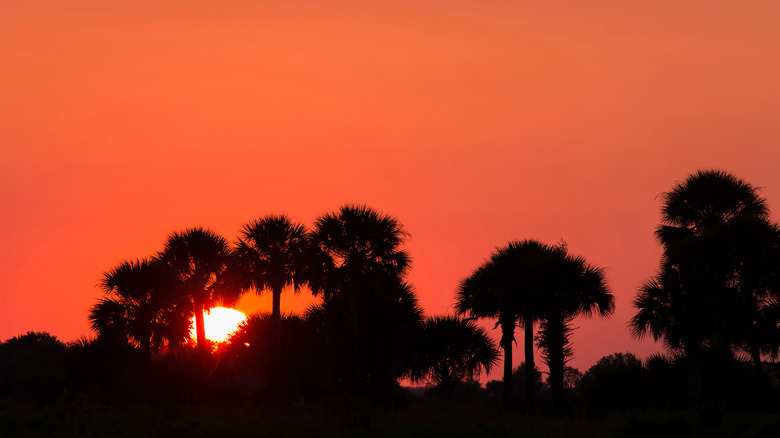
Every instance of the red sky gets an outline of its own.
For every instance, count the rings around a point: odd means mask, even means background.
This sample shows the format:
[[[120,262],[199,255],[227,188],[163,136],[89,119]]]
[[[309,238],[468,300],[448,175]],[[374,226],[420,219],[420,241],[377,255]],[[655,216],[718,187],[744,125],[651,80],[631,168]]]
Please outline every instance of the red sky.
[[[617,312],[611,320],[578,321],[572,365],[584,371],[603,355],[628,350],[644,357],[661,346],[631,339],[626,329],[636,288],[656,271],[660,251],[651,234],[659,219],[660,194],[698,168],[721,167],[762,188],[772,210],[780,213],[780,57],[780,7],[776,2],[684,1],[627,2],[403,1],[308,2],[188,1],[135,2],[115,1],[7,1],[0,3],[0,339],[44,329],[67,341],[88,334],[87,311],[101,294],[96,286],[102,274],[123,260],[154,254],[169,233],[193,226],[209,227],[233,240],[245,222],[270,213],[285,213],[306,224],[346,203],[364,203],[398,218],[412,236],[407,247],[415,262],[410,278],[428,315],[451,311],[456,285],[498,247],[514,239],[566,240],[571,251],[604,268],[617,299]],[[270,300],[249,297],[239,307],[246,312],[270,309]],[[300,311],[310,298],[283,296],[282,309]]]

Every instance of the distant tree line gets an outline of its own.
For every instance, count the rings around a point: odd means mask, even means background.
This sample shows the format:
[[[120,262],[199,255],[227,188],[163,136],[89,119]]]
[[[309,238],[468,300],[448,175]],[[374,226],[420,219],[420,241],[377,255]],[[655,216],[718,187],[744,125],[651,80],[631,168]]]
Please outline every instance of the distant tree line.
[[[403,247],[408,234],[397,220],[365,206],[348,205],[318,218],[310,228],[283,215],[269,215],[247,223],[233,242],[208,229],[194,228],[172,233],[153,257],[123,261],[104,274],[99,285],[104,294],[90,310],[89,320],[97,336],[66,344],[45,333],[29,333],[0,343],[0,398],[44,401],[81,393],[114,403],[161,400],[199,400],[204,394],[265,403],[304,404],[333,397],[358,409],[363,400],[385,403],[405,397],[399,379],[429,385],[425,396],[450,409],[460,400],[497,401],[508,409],[564,413],[585,405],[615,409],[648,406],[699,406],[703,399],[738,401],[777,400],[777,368],[765,358],[776,359],[780,345],[780,228],[769,219],[769,210],[756,188],[723,171],[709,170],[695,173],[666,193],[657,237],[664,250],[658,274],[638,288],[630,330],[637,338],[649,335],[665,343],[666,355],[653,355],[644,362],[627,352],[606,356],[583,374],[567,365],[573,356],[573,321],[580,316],[612,316],[616,304],[602,269],[569,252],[566,243],[551,245],[533,240],[510,241],[463,279],[456,291],[455,315],[424,316],[412,285],[406,281],[411,259]],[[245,292],[272,293],[272,313],[251,315],[228,341],[214,345],[205,338],[203,312],[216,305],[233,305]],[[503,351],[504,379],[481,388],[475,379],[499,363],[499,348],[474,321],[479,318],[493,319],[502,332],[499,346]],[[320,299],[300,315],[282,315],[280,302],[284,291],[308,289]],[[524,363],[512,368],[515,328],[523,328]],[[547,369],[546,380],[534,361],[536,347]],[[196,342],[189,341],[190,320],[195,317]]]

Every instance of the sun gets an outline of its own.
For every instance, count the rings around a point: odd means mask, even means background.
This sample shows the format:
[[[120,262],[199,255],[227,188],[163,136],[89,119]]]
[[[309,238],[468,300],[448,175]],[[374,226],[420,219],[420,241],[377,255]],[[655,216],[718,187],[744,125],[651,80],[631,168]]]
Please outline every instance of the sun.
[[[220,307],[215,307],[204,313],[204,318],[205,334],[206,338],[214,342],[223,342],[238,328],[239,324],[246,320],[246,315],[235,309]],[[192,338],[196,339],[196,332],[195,319],[193,315],[190,333]]]

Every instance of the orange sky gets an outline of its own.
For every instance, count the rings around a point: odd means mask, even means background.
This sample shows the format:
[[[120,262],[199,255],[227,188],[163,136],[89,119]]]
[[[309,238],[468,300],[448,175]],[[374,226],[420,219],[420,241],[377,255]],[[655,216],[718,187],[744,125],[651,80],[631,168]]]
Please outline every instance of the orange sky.
[[[772,210],[780,213],[780,8],[776,2],[686,1],[623,2],[407,1],[304,2],[194,1],[129,2],[123,1],[8,1],[0,5],[0,340],[31,330],[47,330],[66,341],[88,334],[87,311],[101,293],[96,286],[102,274],[124,259],[152,255],[170,232],[204,225],[232,239],[247,221],[269,213],[285,213],[305,223],[346,203],[364,203],[398,218],[412,235],[407,247],[415,262],[410,277],[428,314],[450,312],[456,285],[499,246],[513,239],[565,240],[572,251],[603,267],[618,299],[613,319],[577,322],[574,365],[584,371],[603,355],[626,350],[645,356],[661,346],[631,339],[626,329],[636,288],[656,271],[660,251],[651,234],[659,219],[660,193],[698,168],[722,167],[762,188]],[[243,311],[268,310],[271,301],[248,298],[240,304]],[[302,309],[305,297],[283,296],[282,309]]]

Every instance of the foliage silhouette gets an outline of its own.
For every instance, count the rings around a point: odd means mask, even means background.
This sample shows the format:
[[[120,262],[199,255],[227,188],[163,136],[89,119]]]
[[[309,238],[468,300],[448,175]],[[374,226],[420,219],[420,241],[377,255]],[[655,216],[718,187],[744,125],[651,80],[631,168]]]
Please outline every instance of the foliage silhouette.
[[[408,256],[401,246],[408,235],[397,220],[367,207],[346,205],[334,213],[324,215],[316,220],[312,234],[312,260],[310,282],[313,294],[323,297],[323,303],[309,310],[308,316],[323,322],[322,332],[333,350],[341,352],[334,358],[340,363],[336,368],[338,380],[354,390],[368,386],[385,388],[395,385],[396,379],[409,369],[411,353],[403,349],[404,339],[409,339],[419,330],[422,314],[411,286],[402,281],[411,263]]]
[[[326,367],[323,361],[325,354],[324,347],[311,323],[298,316],[292,315],[282,315],[278,320],[271,314],[256,314],[250,316],[226,342],[220,345],[217,351],[219,362],[215,377],[234,382],[253,397],[272,404],[288,403],[299,403],[317,396],[327,378]],[[281,341],[283,347],[280,354],[278,347],[279,337],[274,333],[281,323]]]
[[[473,381],[481,371],[488,373],[498,360],[498,351],[494,344],[483,329],[479,327],[472,321],[449,315],[429,317],[425,320],[419,338],[414,344],[417,351],[416,365],[408,375],[414,383],[427,382],[436,386],[447,407],[451,408],[454,387],[468,379]]]
[[[602,268],[593,267],[583,257],[568,255],[566,246],[562,244],[553,252],[547,254],[549,260],[546,271],[548,275],[545,287],[543,320],[541,324],[538,337],[543,359],[549,367],[549,377],[555,412],[561,412],[563,405],[564,382],[566,364],[573,353],[570,340],[572,320],[581,315],[589,317],[595,315],[607,318],[613,314],[615,306],[614,297],[605,281]]]
[[[65,369],[68,381],[67,389],[74,394],[81,394],[112,406],[121,406],[129,403],[149,400],[150,372],[155,362],[149,363],[149,356],[145,355],[125,338],[109,337],[81,338],[67,345],[68,351]]]
[[[614,409],[622,409],[635,408],[644,404],[649,389],[643,384],[645,379],[643,364],[637,357],[630,353],[615,353],[601,358],[598,362],[585,372],[580,381],[580,389],[584,398],[589,403],[599,406],[607,406]]]
[[[534,368],[533,341],[534,337],[533,330],[534,323],[540,319],[544,310],[545,276],[551,273],[544,267],[549,254],[556,252],[556,248],[531,240],[519,241],[514,241],[494,252],[489,260],[479,267],[468,277],[461,281],[456,296],[456,307],[459,313],[466,313],[479,318],[497,318],[502,331],[501,347],[504,351],[504,407],[508,408],[512,402],[512,346],[516,321],[520,319],[525,328],[525,363],[531,364],[527,371],[526,380],[533,380],[531,373]],[[534,387],[529,385],[526,389],[526,398],[531,405],[534,400]]]
[[[306,226],[294,223],[285,215],[276,216],[270,215],[248,223],[244,226],[236,248],[237,258],[241,271],[247,275],[247,282],[258,294],[267,289],[272,292],[272,317],[280,319],[280,297],[285,286],[292,286],[297,293],[300,286],[306,283],[305,273],[306,259],[309,247]]]
[[[570,321],[577,316],[597,313],[603,316],[610,316],[614,309],[614,300],[605,282],[601,269],[590,266],[583,258],[568,255],[566,245],[550,246],[531,240],[511,242],[505,247],[499,249],[469,277],[462,281],[457,293],[457,310],[479,317],[498,317],[502,330],[502,347],[505,353],[504,368],[504,404],[506,408],[511,402],[511,366],[514,323],[517,318],[521,319],[525,327],[525,362],[531,365],[527,369],[526,381],[532,381],[533,359],[533,322],[540,321],[539,345],[543,350],[543,356],[550,369],[553,396],[557,410],[561,406],[563,390],[563,369],[571,352],[569,338],[571,330]],[[534,386],[527,385],[526,392],[529,403],[533,403]]]
[[[656,234],[665,251],[659,272],[640,289],[631,329],[636,336],[650,335],[665,342],[671,356],[652,355],[644,364],[628,352],[604,357],[583,375],[566,364],[572,353],[572,322],[578,315],[611,314],[615,305],[601,269],[569,253],[565,244],[550,246],[532,240],[508,242],[459,284],[456,298],[459,315],[424,318],[413,288],[405,279],[411,262],[403,246],[408,235],[396,219],[363,206],[346,206],[317,220],[311,234],[284,216],[267,216],[247,224],[233,252],[224,239],[210,231],[194,229],[172,234],[157,258],[123,262],[104,274],[100,286],[106,296],[91,308],[90,321],[99,337],[63,344],[47,333],[29,333],[0,344],[0,430],[9,435],[30,435],[23,424],[42,424],[38,435],[87,436],[112,435],[99,428],[118,418],[127,434],[168,436],[217,430],[230,435],[254,436],[260,426],[269,436],[326,430],[328,436],[389,434],[388,430],[421,435],[534,435],[547,436],[681,434],[698,432],[704,424],[707,433],[720,433],[718,419],[737,409],[751,409],[748,425],[762,410],[774,414],[780,403],[780,367],[761,358],[777,359],[780,342],[780,301],[777,269],[780,264],[780,230],[768,217],[768,209],[756,189],[721,171],[700,171],[666,194],[663,221]],[[182,345],[193,311],[237,298],[240,291],[251,287],[275,294],[272,314],[252,315],[228,341],[217,345],[209,374],[200,352],[211,350],[207,341]],[[483,389],[473,378],[497,363],[498,349],[470,317],[497,317],[510,374],[502,383],[512,385],[505,392],[496,380]],[[302,315],[281,315],[279,301],[284,286],[297,289],[307,283],[321,300]],[[525,390],[530,415],[508,416],[493,411],[489,393],[505,398]],[[685,382],[698,374],[701,398],[716,400],[695,414],[679,410],[685,397]],[[511,370],[512,333],[518,323],[524,327],[526,362]],[[561,413],[564,397],[577,418],[551,421],[544,415],[550,402]],[[534,338],[550,371],[546,387],[533,362]],[[457,399],[460,412],[430,408],[430,396],[434,394],[450,408]],[[400,387],[401,376],[436,386],[428,389]],[[755,428],[755,435],[774,433],[777,415]],[[590,429],[578,430],[595,418],[605,418]],[[217,417],[221,429],[208,426]]]
[[[768,221],[768,208],[755,187],[726,172],[715,170],[697,171],[664,195],[661,224],[655,232],[664,250],[659,274],[641,286],[634,302],[637,312],[630,324],[633,335],[640,338],[650,333],[656,340],[661,339],[671,351],[683,353],[688,361],[690,398],[695,407],[701,403],[703,355],[709,350],[718,357],[711,365],[724,369],[730,368],[734,360],[732,350],[734,346],[744,346],[753,353],[757,377],[761,378],[760,349],[771,350],[769,338],[759,336],[759,326],[772,324],[761,320],[763,307],[771,304],[771,297],[776,295],[778,231],[776,226]]]
[[[177,284],[175,274],[168,265],[156,259],[143,259],[145,260],[125,261],[104,275],[99,286],[107,296],[92,307],[89,318],[92,328],[101,338],[128,339],[139,346],[143,356],[149,361],[152,348],[156,349],[164,345],[181,345],[189,336],[190,321],[189,317],[191,309],[185,297],[183,299]]]
[[[332,295],[320,304],[311,306],[304,316],[313,324],[322,341],[327,346],[333,380],[349,391],[359,393],[367,391],[376,395],[390,391],[397,385],[397,379],[409,372],[415,365],[414,339],[420,336],[422,313],[412,288],[408,283],[387,283],[375,285],[357,296]],[[359,328],[360,337],[354,338],[355,326]],[[354,315],[353,308],[358,310]],[[356,340],[361,344],[355,345]]]
[[[46,332],[29,332],[23,335],[11,338],[5,342],[0,343],[0,399],[11,399],[43,405],[49,404],[56,400],[64,384],[65,377],[64,370],[64,363],[67,351],[66,346],[55,337]]]
[[[236,301],[240,295],[237,279],[235,257],[226,239],[211,231],[200,228],[195,228],[171,234],[158,257],[175,270],[181,289],[189,300],[196,322],[196,336],[199,354],[204,368],[210,353],[208,344],[205,337],[204,311],[218,304],[229,305]]]

